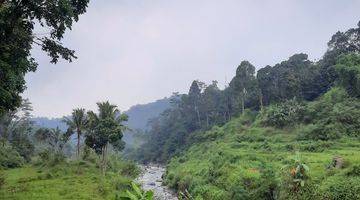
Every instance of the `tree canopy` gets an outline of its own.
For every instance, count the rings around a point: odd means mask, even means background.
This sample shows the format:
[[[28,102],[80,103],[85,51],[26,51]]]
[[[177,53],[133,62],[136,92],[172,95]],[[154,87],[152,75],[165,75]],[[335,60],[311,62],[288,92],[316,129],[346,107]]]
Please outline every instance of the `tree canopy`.
[[[37,67],[37,63],[31,55],[31,50],[34,45],[39,45],[43,51],[47,53],[51,59],[51,63],[57,63],[60,58],[70,61],[76,58],[74,51],[64,47],[61,41],[66,30],[71,28],[74,22],[79,21],[79,15],[85,13],[89,0],[56,0],[34,1],[10,0],[2,0],[0,3],[0,92],[0,115],[8,111],[13,110],[20,105],[21,101],[20,95],[25,89],[25,82],[24,77],[26,73],[35,71]],[[38,33],[34,31],[36,26],[44,27],[44,30],[50,31],[46,33]]]

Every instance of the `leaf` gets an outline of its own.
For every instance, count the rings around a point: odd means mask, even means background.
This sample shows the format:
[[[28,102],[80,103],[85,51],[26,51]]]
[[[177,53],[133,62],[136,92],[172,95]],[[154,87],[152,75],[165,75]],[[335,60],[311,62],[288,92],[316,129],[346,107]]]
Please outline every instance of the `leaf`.
[[[126,192],[129,198],[129,199],[134,200],[139,200],[137,196],[133,194],[129,191],[127,190]]]
[[[309,171],[309,168],[306,164],[302,164],[302,165],[305,170],[305,171]]]
[[[303,181],[300,181],[301,188],[302,187],[304,187],[305,183],[306,182],[302,180]]]
[[[146,192],[145,195],[145,199],[148,200],[153,200],[153,198],[154,192],[151,190],[150,190]]]
[[[135,192],[138,197],[142,197],[143,196],[142,192],[138,186],[134,183],[132,183],[132,188]]]

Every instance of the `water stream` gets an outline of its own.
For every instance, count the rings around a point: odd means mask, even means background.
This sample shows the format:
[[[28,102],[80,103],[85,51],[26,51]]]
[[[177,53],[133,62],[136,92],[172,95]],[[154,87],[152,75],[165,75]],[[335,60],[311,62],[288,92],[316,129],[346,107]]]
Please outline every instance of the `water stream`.
[[[154,165],[148,165],[146,166],[141,166],[142,170],[142,174],[137,178],[137,182],[139,182],[144,190],[152,190],[154,191],[154,195],[156,200],[178,200],[175,193],[172,191],[167,187],[163,185],[162,175],[164,174],[165,170],[165,168],[160,166]]]

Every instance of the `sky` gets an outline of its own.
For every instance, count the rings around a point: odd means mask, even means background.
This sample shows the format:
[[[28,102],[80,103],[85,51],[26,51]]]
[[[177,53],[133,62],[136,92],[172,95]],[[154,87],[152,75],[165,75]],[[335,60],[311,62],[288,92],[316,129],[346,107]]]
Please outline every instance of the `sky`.
[[[187,93],[192,81],[197,79],[209,83],[213,80],[217,80],[220,87],[224,87],[234,75],[237,67],[242,60],[248,60],[258,69],[281,62],[296,53],[308,53],[310,60],[319,60],[326,50],[326,44],[336,31],[344,31],[355,26],[360,19],[360,0],[221,0],[113,0],[99,1],[91,0],[88,9],[65,35],[63,44],[76,51],[78,58],[71,63],[62,61],[55,65],[49,63],[50,59],[35,46],[32,53],[39,64],[37,72],[26,74],[27,89],[22,96],[33,102],[34,116],[59,117],[70,114],[73,108],[81,107],[91,110],[96,110],[96,102],[108,100],[122,110],[126,110],[133,105],[146,103],[170,96],[174,92]],[[35,33],[42,34],[42,30],[38,29]]]

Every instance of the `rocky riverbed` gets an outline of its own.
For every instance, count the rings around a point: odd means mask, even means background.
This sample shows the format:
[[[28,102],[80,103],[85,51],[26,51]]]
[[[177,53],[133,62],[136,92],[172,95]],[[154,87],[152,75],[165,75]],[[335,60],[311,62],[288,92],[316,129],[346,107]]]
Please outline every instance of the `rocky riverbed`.
[[[154,195],[156,200],[178,200],[175,193],[172,191],[167,187],[163,185],[162,175],[164,174],[165,170],[165,168],[161,166],[153,165],[149,165],[145,166],[141,166],[142,170],[142,174],[138,177],[137,181],[141,184],[143,189],[146,190],[152,190],[154,191]]]

